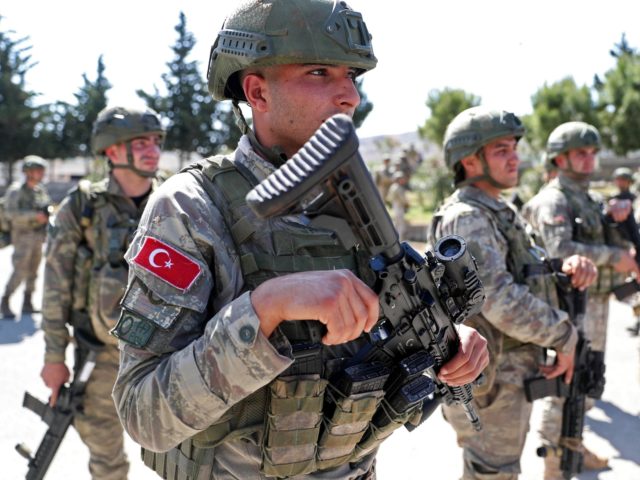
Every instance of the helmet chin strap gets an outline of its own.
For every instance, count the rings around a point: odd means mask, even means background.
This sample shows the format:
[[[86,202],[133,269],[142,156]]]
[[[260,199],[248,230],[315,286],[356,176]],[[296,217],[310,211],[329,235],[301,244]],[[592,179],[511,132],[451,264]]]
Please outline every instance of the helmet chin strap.
[[[499,182],[492,177],[490,172],[489,167],[484,154],[484,150],[481,148],[476,154],[482,166],[482,174],[466,179],[456,184],[457,189],[458,188],[475,183],[479,181],[485,181],[494,187],[503,190],[511,188],[511,186],[503,183]]]
[[[594,172],[588,173],[578,172],[574,170],[567,154],[564,154],[565,158],[566,158],[567,168],[563,168],[557,167],[562,172],[569,173],[572,178],[581,183],[585,183],[589,182]]]
[[[146,178],[155,178],[157,174],[157,170],[153,171],[147,171],[141,170],[135,167],[133,154],[132,151],[131,144],[128,140],[125,144],[127,153],[127,164],[114,164],[109,158],[108,163],[111,170],[118,169],[127,169],[132,171],[139,176]]]
[[[279,167],[287,161],[287,158],[284,152],[277,146],[270,149],[263,146],[258,140],[253,129],[250,128],[239,106],[238,100],[234,99],[232,102],[233,111],[236,118],[236,123],[241,132],[248,137],[253,148],[263,157],[277,167]]]

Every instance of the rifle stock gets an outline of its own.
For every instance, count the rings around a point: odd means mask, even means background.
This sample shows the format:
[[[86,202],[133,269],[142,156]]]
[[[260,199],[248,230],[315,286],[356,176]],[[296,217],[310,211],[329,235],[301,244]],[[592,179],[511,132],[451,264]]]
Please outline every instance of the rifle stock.
[[[475,428],[479,430],[481,425],[472,405],[471,385],[450,387],[437,380],[438,369],[458,352],[459,340],[455,325],[480,311],[485,297],[477,274],[476,265],[461,237],[453,236],[445,237],[438,242],[434,253],[428,251],[425,258],[406,243],[400,243],[397,232],[367,168],[358,151],[359,144],[351,119],[344,115],[336,115],[324,123],[307,143],[291,159],[252,190],[246,197],[247,203],[259,217],[303,213],[316,225],[327,218],[346,220],[355,240],[355,247],[365,251],[370,259],[370,267],[378,279],[373,289],[379,296],[381,317],[369,336],[376,347],[356,357],[359,362],[380,362],[390,366],[418,351],[424,351],[433,358],[433,366],[425,368],[435,383],[436,397],[450,403],[461,404]],[[425,400],[423,411],[428,416],[435,407]],[[427,393],[427,387],[419,390]]]

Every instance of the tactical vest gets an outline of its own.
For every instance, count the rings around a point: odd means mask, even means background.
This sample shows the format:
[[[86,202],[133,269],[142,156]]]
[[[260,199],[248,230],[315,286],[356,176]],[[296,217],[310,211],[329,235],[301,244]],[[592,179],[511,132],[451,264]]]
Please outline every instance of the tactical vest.
[[[261,472],[267,476],[285,478],[361,461],[396,429],[404,425],[416,411],[401,413],[383,412],[383,389],[345,396],[328,381],[332,374],[344,367],[345,353],[349,357],[369,343],[364,335],[342,346],[328,347],[321,344],[321,325],[316,321],[297,321],[280,323],[279,332],[285,335],[293,348],[294,362],[290,368],[269,384],[235,405],[213,425],[166,453],[157,453],[142,449],[144,463],[165,479],[208,479],[211,475],[216,445],[243,437],[260,445],[262,453]],[[240,261],[246,289],[252,289],[266,280],[280,275],[304,271],[344,268],[359,274],[365,262],[354,250],[345,250],[334,231],[303,225],[287,218],[259,219],[246,205],[245,196],[258,182],[246,168],[223,157],[213,157],[186,168],[181,174],[194,174],[221,213],[233,239]],[[379,429],[371,425],[375,413],[388,416],[387,426]]]
[[[586,191],[584,197],[577,192],[570,190],[557,181],[551,184],[546,188],[554,188],[560,191],[567,200],[572,224],[572,241],[592,245],[603,245],[622,246],[623,243],[614,229],[606,225],[602,209],[602,205]],[[618,273],[609,265],[598,266],[598,277],[596,282],[588,288],[588,294],[593,295],[608,295],[616,285],[624,283],[624,275]],[[589,201],[584,201],[585,196]]]
[[[138,224],[142,207],[136,209],[136,213],[117,204],[107,191],[108,179],[95,183],[81,181],[76,189],[71,194],[72,209],[83,230],[83,240],[77,249],[75,265],[74,285],[71,322],[75,328],[81,328],[103,343],[117,346],[117,339],[108,333],[116,324],[120,314],[120,303],[126,287],[128,278],[128,267],[124,257]]]
[[[498,209],[493,209],[488,205],[468,196],[461,192],[458,198],[452,198],[446,202],[434,218],[434,228],[443,216],[443,212],[448,208],[459,202],[465,203],[491,213],[498,230],[507,242],[506,268],[512,276],[515,283],[527,285],[531,293],[553,307],[559,307],[557,290],[553,275],[548,266],[543,262],[544,250],[536,245],[527,231],[518,214],[510,207]],[[502,351],[506,351],[526,344],[503,333]]]

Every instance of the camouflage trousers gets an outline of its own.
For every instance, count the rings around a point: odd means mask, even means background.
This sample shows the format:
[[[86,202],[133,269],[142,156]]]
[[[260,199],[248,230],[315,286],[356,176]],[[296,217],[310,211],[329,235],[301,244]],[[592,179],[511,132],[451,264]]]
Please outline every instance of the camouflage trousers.
[[[87,384],[85,396],[83,402],[84,413],[75,417],[74,425],[82,440],[88,446],[90,454],[89,468],[93,480],[126,480],[129,468],[129,464],[124,449],[124,434],[111,394],[118,370],[119,360],[119,353],[117,347],[107,345],[104,350],[98,355],[95,368]]]
[[[6,286],[4,296],[11,296],[24,280],[25,283],[25,295],[31,294],[34,290],[37,273],[42,256],[42,246],[45,238],[43,233],[31,231],[21,231],[13,230],[12,235],[14,250],[12,258],[13,267],[13,271]]]
[[[529,422],[532,409],[532,404],[526,400],[523,384],[523,380],[537,375],[540,358],[540,348],[530,345],[525,345],[502,354],[498,360],[495,381],[488,393],[475,397],[473,401],[483,426],[482,432],[475,432],[460,406],[443,406],[443,415],[456,431],[458,443],[463,450],[463,480],[515,480],[521,471],[520,459],[529,428]]]
[[[596,351],[605,351],[607,328],[609,309],[609,295],[593,295],[589,297],[585,318],[583,321],[583,330],[586,336],[591,342],[591,348]],[[544,399],[545,404],[544,407],[541,427],[539,433],[544,441],[553,445],[557,445],[560,437],[562,421],[562,410],[564,403],[564,399],[554,398],[549,397]],[[586,410],[592,408],[595,403],[594,399],[587,398],[586,403]]]

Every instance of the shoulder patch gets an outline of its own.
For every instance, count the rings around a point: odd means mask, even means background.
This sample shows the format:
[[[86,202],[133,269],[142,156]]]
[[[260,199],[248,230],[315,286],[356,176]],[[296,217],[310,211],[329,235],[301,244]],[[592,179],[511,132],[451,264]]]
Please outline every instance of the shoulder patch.
[[[112,329],[110,333],[117,338],[137,348],[142,348],[146,346],[151,338],[157,327],[153,322],[141,317],[130,311],[123,309],[120,317],[116,326]]]
[[[165,243],[152,237],[148,236],[143,239],[142,247],[132,261],[134,263],[163,281],[185,293],[191,287],[202,272],[202,268],[199,263],[189,256],[180,252],[176,249]]]

